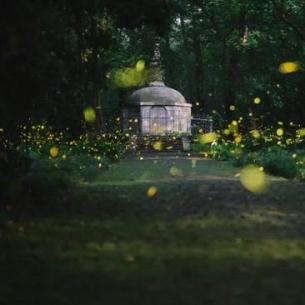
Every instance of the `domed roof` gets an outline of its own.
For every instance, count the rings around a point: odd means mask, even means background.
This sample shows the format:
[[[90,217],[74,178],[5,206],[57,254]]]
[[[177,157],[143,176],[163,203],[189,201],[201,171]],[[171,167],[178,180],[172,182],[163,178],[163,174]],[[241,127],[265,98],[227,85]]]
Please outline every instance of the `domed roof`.
[[[129,103],[138,105],[144,103],[153,103],[156,105],[174,105],[184,103],[186,103],[186,101],[182,94],[176,90],[169,87],[165,86],[163,82],[159,81],[156,81],[149,84],[149,86],[138,90],[132,93],[129,100]]]

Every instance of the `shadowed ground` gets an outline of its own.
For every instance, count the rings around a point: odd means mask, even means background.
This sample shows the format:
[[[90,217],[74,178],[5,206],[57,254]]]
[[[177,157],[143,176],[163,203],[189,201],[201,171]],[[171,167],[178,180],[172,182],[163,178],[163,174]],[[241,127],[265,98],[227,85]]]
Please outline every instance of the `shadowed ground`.
[[[239,181],[239,170],[227,164],[200,158],[161,154],[129,156],[92,181],[78,181],[76,187],[68,191],[50,210],[35,216],[24,215],[24,220],[16,222],[11,221],[6,229],[1,233],[0,274],[0,304],[7,304],[201,304],[305,304],[304,286],[305,278],[305,219],[304,215],[305,191],[304,184],[270,176],[271,185],[266,193],[256,195],[246,190]],[[147,192],[152,186],[156,193],[149,197]]]

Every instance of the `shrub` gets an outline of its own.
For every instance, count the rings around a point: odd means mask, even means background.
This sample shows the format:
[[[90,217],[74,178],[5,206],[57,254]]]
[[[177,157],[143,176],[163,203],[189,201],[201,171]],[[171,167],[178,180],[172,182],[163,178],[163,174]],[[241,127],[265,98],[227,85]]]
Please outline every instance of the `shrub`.
[[[281,148],[275,147],[270,149],[262,151],[262,154],[260,162],[261,166],[263,166],[266,172],[274,175],[279,176],[290,179],[296,178],[299,172],[298,166],[293,158],[289,152]]]

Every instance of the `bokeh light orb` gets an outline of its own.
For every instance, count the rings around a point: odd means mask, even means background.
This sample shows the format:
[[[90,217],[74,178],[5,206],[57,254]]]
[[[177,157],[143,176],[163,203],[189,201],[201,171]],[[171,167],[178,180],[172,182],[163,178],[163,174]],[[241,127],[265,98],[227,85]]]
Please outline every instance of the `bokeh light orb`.
[[[54,146],[50,148],[50,154],[52,157],[56,157],[58,155],[59,151],[59,149],[55,146]]]
[[[87,123],[93,123],[96,119],[96,115],[95,110],[91,107],[87,107],[83,112],[84,118]]]
[[[157,192],[157,188],[155,186],[151,186],[147,191],[147,195],[148,197],[152,197],[155,196]]]
[[[292,73],[298,71],[300,68],[300,64],[297,62],[284,62],[279,65],[279,72],[285,74]]]
[[[263,193],[267,191],[270,185],[270,181],[267,176],[263,170],[263,168],[260,168],[255,165],[251,164],[249,164],[242,169],[240,173],[240,181],[244,188],[245,188],[255,194],[258,194]]]

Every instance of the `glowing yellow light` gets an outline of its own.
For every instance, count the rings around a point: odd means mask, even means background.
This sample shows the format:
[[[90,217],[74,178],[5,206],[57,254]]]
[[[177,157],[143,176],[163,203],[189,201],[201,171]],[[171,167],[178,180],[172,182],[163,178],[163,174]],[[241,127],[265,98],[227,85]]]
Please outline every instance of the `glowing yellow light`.
[[[95,110],[91,107],[86,108],[83,112],[84,118],[87,123],[93,123],[95,121],[96,117]]]
[[[260,132],[258,130],[255,130],[251,131],[252,136],[255,138],[259,138],[260,136]]]
[[[284,132],[283,128],[279,128],[276,130],[276,134],[279,136],[283,136]]]
[[[147,191],[147,195],[148,197],[152,197],[155,196],[157,192],[157,188],[155,186],[151,186]]]
[[[279,88],[280,88],[280,84],[276,84],[276,87]]]
[[[52,146],[50,150],[50,154],[52,157],[56,157],[58,155],[59,149],[57,147],[53,146],[53,148]]]
[[[174,166],[173,165],[170,169],[170,174],[174,176],[181,176],[182,174],[182,173],[181,169],[178,168]]]
[[[295,153],[291,156],[294,158],[298,157],[297,156],[297,154]]]
[[[216,132],[210,132],[212,133],[208,133],[199,135],[199,142],[203,144],[206,143],[211,143],[217,140],[218,137]]]
[[[283,122],[282,121],[278,121],[277,124],[281,126],[283,126]]]
[[[198,102],[196,102],[196,106],[199,106],[201,104]]]
[[[300,128],[302,129],[298,129],[296,132],[296,134],[300,137],[301,137],[305,136],[305,128]]]
[[[136,86],[140,84],[143,80],[142,73],[135,68],[124,68],[126,69],[122,69],[115,72],[115,76],[114,81],[115,79],[115,84],[119,87],[127,87]]]
[[[158,151],[162,150],[162,142],[157,142],[159,141],[155,142],[153,145],[153,148],[156,150],[160,150]]]
[[[255,105],[256,104],[259,104],[261,101],[262,100],[258,97],[257,96],[254,100]]]
[[[230,105],[229,108],[232,112],[233,111],[236,109],[235,105]]]
[[[238,122],[235,120],[233,120],[228,126],[229,131],[232,133],[236,133],[238,130]]]
[[[228,135],[230,134],[230,130],[228,129],[224,129],[223,132],[223,134]]]
[[[138,60],[136,64],[136,71],[138,72],[142,72],[144,70],[145,66],[145,60]]]
[[[240,175],[240,181],[243,186],[248,190],[256,194],[266,192],[270,184],[270,182],[268,178],[264,172],[258,167],[254,165],[247,165],[241,170]]]
[[[297,62],[284,62],[279,65],[279,71],[284,74],[291,73],[298,71],[300,68],[300,64]]]
[[[237,144],[241,142],[242,141],[242,137],[239,135],[235,137],[234,142]]]
[[[135,259],[133,255],[129,255],[125,257],[125,261],[129,263],[133,263]]]
[[[62,157],[62,159],[65,159],[63,160],[67,159],[67,155],[65,154],[63,154]]]
[[[98,165],[99,168],[102,168],[103,166],[102,162],[101,164],[100,162]]]

